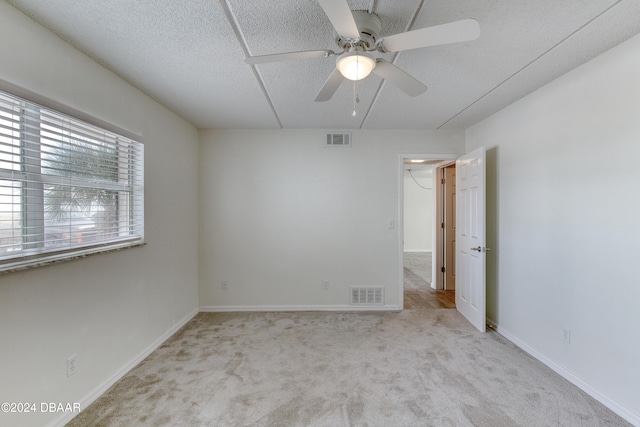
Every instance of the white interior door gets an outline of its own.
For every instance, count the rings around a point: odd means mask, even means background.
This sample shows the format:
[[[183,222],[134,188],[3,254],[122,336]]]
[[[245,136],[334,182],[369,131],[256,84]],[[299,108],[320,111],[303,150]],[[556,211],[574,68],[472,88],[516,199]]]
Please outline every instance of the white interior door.
[[[486,274],[485,219],[485,147],[481,147],[459,158],[456,162],[456,261],[456,308],[479,330],[485,333],[486,323]]]

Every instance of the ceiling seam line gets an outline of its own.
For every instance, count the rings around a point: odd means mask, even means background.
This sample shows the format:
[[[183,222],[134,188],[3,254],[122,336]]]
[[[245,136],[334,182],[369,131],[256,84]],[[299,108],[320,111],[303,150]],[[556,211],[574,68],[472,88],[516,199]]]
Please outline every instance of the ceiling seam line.
[[[367,110],[359,127],[359,129],[363,129],[363,127],[365,124],[369,116],[371,111],[375,105],[380,94],[381,89],[384,84],[384,78],[380,83],[375,93],[372,101]]]
[[[223,9],[228,22],[231,26],[242,49],[246,57],[250,57],[249,47],[244,35],[241,31],[237,20],[231,6],[228,2],[228,0],[220,0],[220,3]],[[283,129],[283,125],[280,119],[271,97],[268,92],[265,85],[264,80],[255,65],[250,65],[253,73],[266,99],[268,104],[271,109],[280,128]]]
[[[368,13],[370,14],[375,12],[374,11],[377,5],[376,6],[377,1],[375,0],[371,0],[370,5],[368,9]]]
[[[372,101],[364,116],[359,128],[362,129],[366,122],[369,116],[371,111],[375,105],[378,99],[382,89],[386,83],[386,79],[382,79],[375,93]],[[426,0],[421,0],[415,11],[412,16],[404,30],[406,33],[413,26],[416,20],[418,15],[422,8]],[[393,54],[393,59],[389,62],[395,66],[398,57],[401,52],[399,51]],[[375,5],[375,0],[373,0],[371,10]],[[373,14],[373,11],[369,12]]]
[[[515,72],[490,90],[454,115],[437,127],[438,130],[445,126],[450,122],[486,97],[505,84],[514,78],[522,72],[541,59],[559,46],[579,32],[587,26],[605,14],[610,10],[622,2],[624,0],[618,0],[600,13],[585,23],[538,56]]]

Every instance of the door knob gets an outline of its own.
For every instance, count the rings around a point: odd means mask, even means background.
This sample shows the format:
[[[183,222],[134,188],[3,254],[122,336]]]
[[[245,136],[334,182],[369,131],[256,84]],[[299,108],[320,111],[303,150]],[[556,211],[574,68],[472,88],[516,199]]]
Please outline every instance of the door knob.
[[[470,250],[480,252],[485,252],[490,251],[490,248],[478,246],[478,247],[471,248]]]

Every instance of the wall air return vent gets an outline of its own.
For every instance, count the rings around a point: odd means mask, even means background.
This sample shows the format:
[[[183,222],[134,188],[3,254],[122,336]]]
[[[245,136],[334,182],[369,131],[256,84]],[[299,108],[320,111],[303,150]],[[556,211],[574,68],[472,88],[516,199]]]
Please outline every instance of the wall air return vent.
[[[332,133],[328,134],[327,133],[326,144],[327,147],[351,147],[351,133],[337,133],[333,134]]]
[[[380,306],[384,305],[384,287],[350,287],[350,305],[365,306]]]

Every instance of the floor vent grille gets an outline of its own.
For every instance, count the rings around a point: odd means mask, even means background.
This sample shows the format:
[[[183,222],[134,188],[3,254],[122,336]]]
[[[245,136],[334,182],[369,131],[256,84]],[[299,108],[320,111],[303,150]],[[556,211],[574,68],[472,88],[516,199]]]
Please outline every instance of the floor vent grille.
[[[362,306],[362,305],[371,306],[380,306],[384,305],[384,287],[351,287],[350,290],[351,297],[350,304]]]
[[[351,133],[343,133],[341,134],[327,134],[326,146],[339,146],[346,147],[351,146]]]

